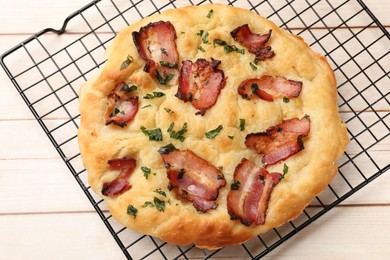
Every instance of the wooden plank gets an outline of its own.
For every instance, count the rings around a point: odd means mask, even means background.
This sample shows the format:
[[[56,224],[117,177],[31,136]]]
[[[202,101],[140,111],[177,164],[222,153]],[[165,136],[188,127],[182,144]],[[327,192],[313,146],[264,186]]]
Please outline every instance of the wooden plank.
[[[60,28],[64,19],[70,14],[90,2],[90,0],[76,1],[78,0],[70,0],[63,3],[46,0],[38,0],[30,1],[16,0],[11,3],[3,0],[1,4],[2,8],[0,15],[0,24],[12,24],[12,26],[4,26],[1,33],[13,34],[14,32],[34,33],[48,27],[56,28]],[[297,1],[292,3],[294,10],[288,6],[281,10],[280,17],[273,16],[269,18],[278,24],[281,25],[281,16],[285,21],[287,17],[292,17],[299,12],[308,25],[317,22],[316,26],[322,27],[324,24],[320,22],[315,13],[304,1]],[[370,0],[366,3],[382,23],[386,25],[390,25],[390,19],[387,12],[390,8],[390,3],[386,1],[381,2]],[[350,2],[339,8],[338,12],[341,17],[348,18],[360,11],[361,7],[356,2]],[[104,19],[96,8],[94,7],[83,13],[93,27],[99,25],[104,22]],[[69,23],[69,30],[73,32],[85,32],[89,28],[80,16]],[[111,2],[104,1],[98,5],[107,20],[117,15],[117,10],[111,6]],[[360,14],[356,19],[352,19],[347,26],[353,26],[366,25],[370,18],[364,14]],[[319,15],[324,15],[330,11],[331,7],[325,1],[314,4],[315,9]],[[338,26],[341,22],[337,14],[332,14],[324,20],[325,24],[329,26]],[[262,15],[268,16],[274,11],[266,1],[258,9]],[[143,9],[141,4],[137,7],[146,15],[156,10],[152,4],[145,4]],[[116,2],[119,9],[123,10],[132,6],[129,1],[120,0]],[[133,7],[133,16],[126,12],[125,17],[132,22],[136,21],[140,19]],[[120,17],[112,22],[112,27],[116,30],[124,24],[123,19]],[[297,27],[303,27],[302,22],[296,18],[288,24],[290,28]],[[286,5],[286,1],[274,2],[272,4],[274,9],[279,9]],[[158,7],[164,6],[167,2],[163,0],[156,0],[155,2]],[[251,5],[245,1],[237,5],[249,9]],[[338,1],[329,1],[335,9],[342,3]],[[189,5],[190,1],[178,1],[177,6]],[[107,32],[111,29],[107,26],[100,29]],[[227,3],[227,1],[214,1],[221,2]]]
[[[47,259],[55,257],[61,258],[63,252],[66,259],[124,259],[122,253],[96,214],[69,214],[0,215],[0,228],[5,236],[0,236],[0,250],[4,259],[31,259],[32,253],[34,259]],[[316,256],[323,256],[327,258],[338,258],[343,255],[349,259],[360,259],[368,257],[375,259],[386,259],[390,252],[388,245],[390,238],[388,217],[390,213],[390,207],[379,206],[374,208],[365,207],[336,208],[309,226],[268,255],[265,259],[312,259]],[[136,260],[142,257],[145,253],[155,248],[147,236],[128,249]],[[227,248],[215,254],[213,258],[246,259],[242,246]],[[248,250],[254,255],[260,253],[264,248],[258,238],[245,243]],[[124,231],[118,235],[125,244],[129,244],[141,236],[129,231]],[[160,249],[170,260],[179,253],[177,247],[166,245]],[[188,254],[189,259],[202,259],[204,256],[201,250],[193,249]],[[272,241],[273,234],[262,235],[266,242]],[[163,259],[158,251],[148,259]],[[280,234],[284,235],[284,230],[279,229]],[[207,254],[213,253],[205,250]],[[161,243],[158,239],[156,243]],[[367,241],[376,241],[371,243]]]
[[[18,214],[38,212],[71,212],[94,211],[93,207],[62,160],[58,159],[32,159],[28,160],[0,160],[0,178],[8,185],[3,185],[0,191],[0,214],[5,213],[10,214]]]

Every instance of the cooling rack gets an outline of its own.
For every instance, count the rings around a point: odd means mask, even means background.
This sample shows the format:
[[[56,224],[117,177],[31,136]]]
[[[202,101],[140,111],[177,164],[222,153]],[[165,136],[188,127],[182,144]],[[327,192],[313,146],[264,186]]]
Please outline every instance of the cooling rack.
[[[47,28],[27,39],[1,56],[1,64],[23,99],[60,155],[126,257],[138,259],[178,259],[223,257],[238,255],[256,259],[261,258],[344,200],[382,174],[388,171],[390,167],[388,161],[379,160],[378,149],[386,143],[390,134],[389,121],[389,95],[390,35],[362,1],[308,0],[255,1],[243,0],[200,1],[196,0],[145,1],[123,0],[96,0],[72,14],[65,20],[62,28],[58,30]],[[82,165],[77,142],[77,131],[79,123],[78,100],[78,89],[105,61],[104,51],[120,29],[144,17],[169,9],[189,5],[198,5],[206,3],[222,3],[249,9],[272,20],[281,27],[304,38],[314,50],[325,55],[335,72],[338,83],[338,103],[342,118],[347,125],[351,141],[345,154],[339,161],[339,173],[325,191],[315,198],[307,208],[297,219],[257,237],[242,245],[213,251],[197,249],[193,246],[175,246],[151,237],[137,234],[124,228],[111,217],[104,202],[93,193],[88,184],[85,170]]]

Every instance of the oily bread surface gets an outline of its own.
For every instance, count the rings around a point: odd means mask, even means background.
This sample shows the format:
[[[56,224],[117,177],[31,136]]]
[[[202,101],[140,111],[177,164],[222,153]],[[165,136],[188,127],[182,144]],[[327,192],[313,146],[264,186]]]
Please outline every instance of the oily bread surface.
[[[154,236],[175,244],[195,243],[198,247],[215,248],[241,243],[298,216],[311,200],[327,186],[337,172],[335,161],[343,152],[348,142],[345,125],[341,122],[336,103],[336,84],[334,74],[324,57],[314,53],[302,39],[278,28],[275,24],[250,11],[222,5],[205,5],[196,7],[191,6],[168,11],[144,19],[126,28],[118,34],[107,51],[108,60],[98,74],[83,85],[80,92],[81,123],[78,136],[83,162],[88,172],[89,182],[93,190],[104,198],[114,218],[124,225],[138,232]],[[235,167],[239,164],[242,158],[246,158],[261,167],[262,156],[247,148],[244,143],[246,134],[263,131],[287,118],[301,117],[310,115],[311,127],[309,135],[303,139],[305,149],[282,162],[268,167],[269,172],[282,172],[284,162],[290,168],[285,177],[274,189],[271,195],[264,225],[247,227],[238,220],[231,220],[227,212],[227,196]],[[185,103],[176,97],[177,86],[162,86],[143,70],[145,63],[139,55],[132,39],[131,33],[150,23],[162,20],[171,22],[176,29],[179,64],[184,60],[195,60],[200,58],[221,60],[219,69],[223,70],[227,79],[215,105],[206,112],[204,116],[195,115],[196,110],[189,102]],[[158,152],[159,148],[170,143],[180,150],[190,150],[216,167],[223,167],[223,172],[227,185],[220,189],[217,201],[220,206],[205,213],[196,211],[192,204],[179,198],[167,188],[169,183],[163,161]],[[286,103],[279,99],[269,103],[259,99],[246,101],[237,94],[237,87],[242,81],[264,75],[280,76],[303,82],[303,87],[300,96]],[[255,56],[246,51],[244,55],[234,52],[226,54],[221,46],[212,46],[213,39],[218,38],[242,48],[230,35],[230,31],[247,23],[253,32],[265,34],[272,28],[272,35],[268,43],[276,53],[274,57],[258,63],[257,69],[253,70],[249,64]],[[139,110],[132,122],[123,128],[112,125],[105,125],[105,115],[107,108],[107,96],[119,82],[138,85]],[[107,160],[126,157],[136,158],[137,166],[129,180],[133,188],[113,198],[101,195],[103,183],[112,181],[118,175],[118,171],[109,171]],[[167,129],[172,122],[180,129],[186,121],[188,128],[184,142],[170,138]],[[141,125],[148,129],[162,128],[163,142],[150,141],[140,130]],[[153,207],[142,207],[146,201],[152,202],[155,196],[167,203],[163,213]],[[221,124],[224,129],[213,139],[205,139],[205,132],[214,129]],[[153,99],[142,99],[144,95],[154,91],[164,92],[165,96]],[[125,70],[120,70],[121,65],[129,54],[135,59]],[[208,40],[211,44],[205,44],[197,34],[201,30],[209,33]],[[138,209],[136,218],[127,214],[127,205],[132,205]],[[151,168],[152,173],[146,179],[141,169],[142,165]],[[245,131],[239,130],[239,119],[245,119]],[[155,193],[156,188],[165,191],[166,197]],[[211,18],[206,17],[212,8]],[[201,45],[206,52],[198,50]],[[172,110],[169,114],[164,108]]]

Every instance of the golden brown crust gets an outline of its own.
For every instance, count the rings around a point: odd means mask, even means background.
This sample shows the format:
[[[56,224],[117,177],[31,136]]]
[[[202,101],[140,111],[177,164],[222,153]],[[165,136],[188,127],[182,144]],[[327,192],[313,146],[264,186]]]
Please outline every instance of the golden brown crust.
[[[337,172],[336,159],[341,156],[348,142],[345,125],[341,122],[336,103],[336,83],[334,74],[325,58],[311,51],[300,37],[289,34],[261,16],[247,10],[220,5],[204,5],[197,7],[192,6],[169,11],[149,17],[126,28],[120,32],[107,52],[109,59],[97,75],[82,86],[80,97],[81,123],[78,136],[83,163],[87,169],[91,188],[104,198],[114,218],[124,225],[136,231],[154,236],[175,244],[195,243],[197,247],[216,248],[241,243],[298,216],[311,200],[327,186]],[[287,118],[300,117],[310,114],[311,132],[303,140],[305,149],[284,161],[289,167],[289,172],[272,192],[264,225],[247,227],[238,220],[231,220],[227,212],[226,200],[235,167],[244,157],[261,166],[261,156],[245,147],[244,143],[246,134],[263,131]],[[131,33],[153,21],[170,21],[176,29],[178,49],[180,60],[201,58],[222,60],[219,69],[224,71],[227,81],[215,105],[203,116],[195,115],[196,109],[175,97],[177,87],[161,86],[143,70],[144,63],[132,41]],[[160,147],[172,142],[177,148],[191,150],[217,167],[222,166],[227,185],[221,189],[217,201],[219,205],[216,210],[210,210],[205,213],[197,212],[190,202],[182,201],[167,189],[168,181],[163,162],[157,151]],[[247,52],[243,55],[233,52],[225,55],[222,47],[202,43],[201,37],[195,35],[201,30],[209,33],[208,39],[212,44],[212,39],[218,38],[240,47],[230,36],[230,31],[246,22],[255,33],[266,33],[272,28],[272,35],[268,43],[275,52],[275,56],[258,64],[257,70],[252,70],[249,64],[255,56]],[[286,103],[279,99],[269,103],[259,99],[252,102],[245,101],[237,94],[237,87],[243,80],[264,75],[280,76],[303,82],[302,92],[298,98]],[[139,109],[133,121],[124,128],[111,125],[106,126],[104,116],[107,109],[107,94],[121,81],[138,84]],[[137,160],[137,166],[129,180],[132,187],[129,191],[112,198],[102,196],[101,191],[103,183],[113,180],[118,173],[109,170],[107,161],[113,158],[121,158],[129,156]],[[172,121],[179,128],[187,121],[188,127],[184,142],[171,139],[166,131]],[[150,141],[140,130],[141,125],[149,129],[160,127],[163,133],[163,142]],[[155,207],[142,207],[146,201],[153,201],[154,196],[166,202],[165,212],[158,212]],[[223,130],[212,140],[205,138],[204,133],[219,126],[223,124]],[[141,97],[154,91],[165,92],[165,97],[149,100]],[[134,60],[124,71],[119,68],[129,54]],[[126,213],[128,205],[132,205],[138,209],[136,218]],[[146,180],[140,166],[150,167],[153,173]],[[268,167],[269,171],[282,172],[283,162]],[[239,119],[246,119],[245,131],[239,130]],[[166,192],[167,197],[157,194],[154,190],[160,188]],[[210,9],[214,11],[210,19],[206,17]],[[164,108],[170,108],[173,112],[167,113]],[[205,52],[198,49],[201,44]]]

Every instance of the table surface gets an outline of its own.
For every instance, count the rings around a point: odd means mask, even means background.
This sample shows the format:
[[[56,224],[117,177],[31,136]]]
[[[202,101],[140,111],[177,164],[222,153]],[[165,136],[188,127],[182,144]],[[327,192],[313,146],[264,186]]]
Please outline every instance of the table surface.
[[[125,259],[123,254],[92,207],[84,194],[21,98],[4,71],[0,68],[0,85],[2,93],[0,97],[0,250],[0,259]],[[383,175],[346,200],[265,257],[267,259],[342,259],[389,259],[390,251],[390,177]],[[89,0],[52,1],[48,0],[0,0],[0,53],[4,52],[36,32],[47,27],[60,28],[63,20],[67,15],[87,4]],[[390,28],[390,0],[368,0],[364,1],[386,28]],[[390,144],[388,139],[380,152],[383,159],[389,161]]]

